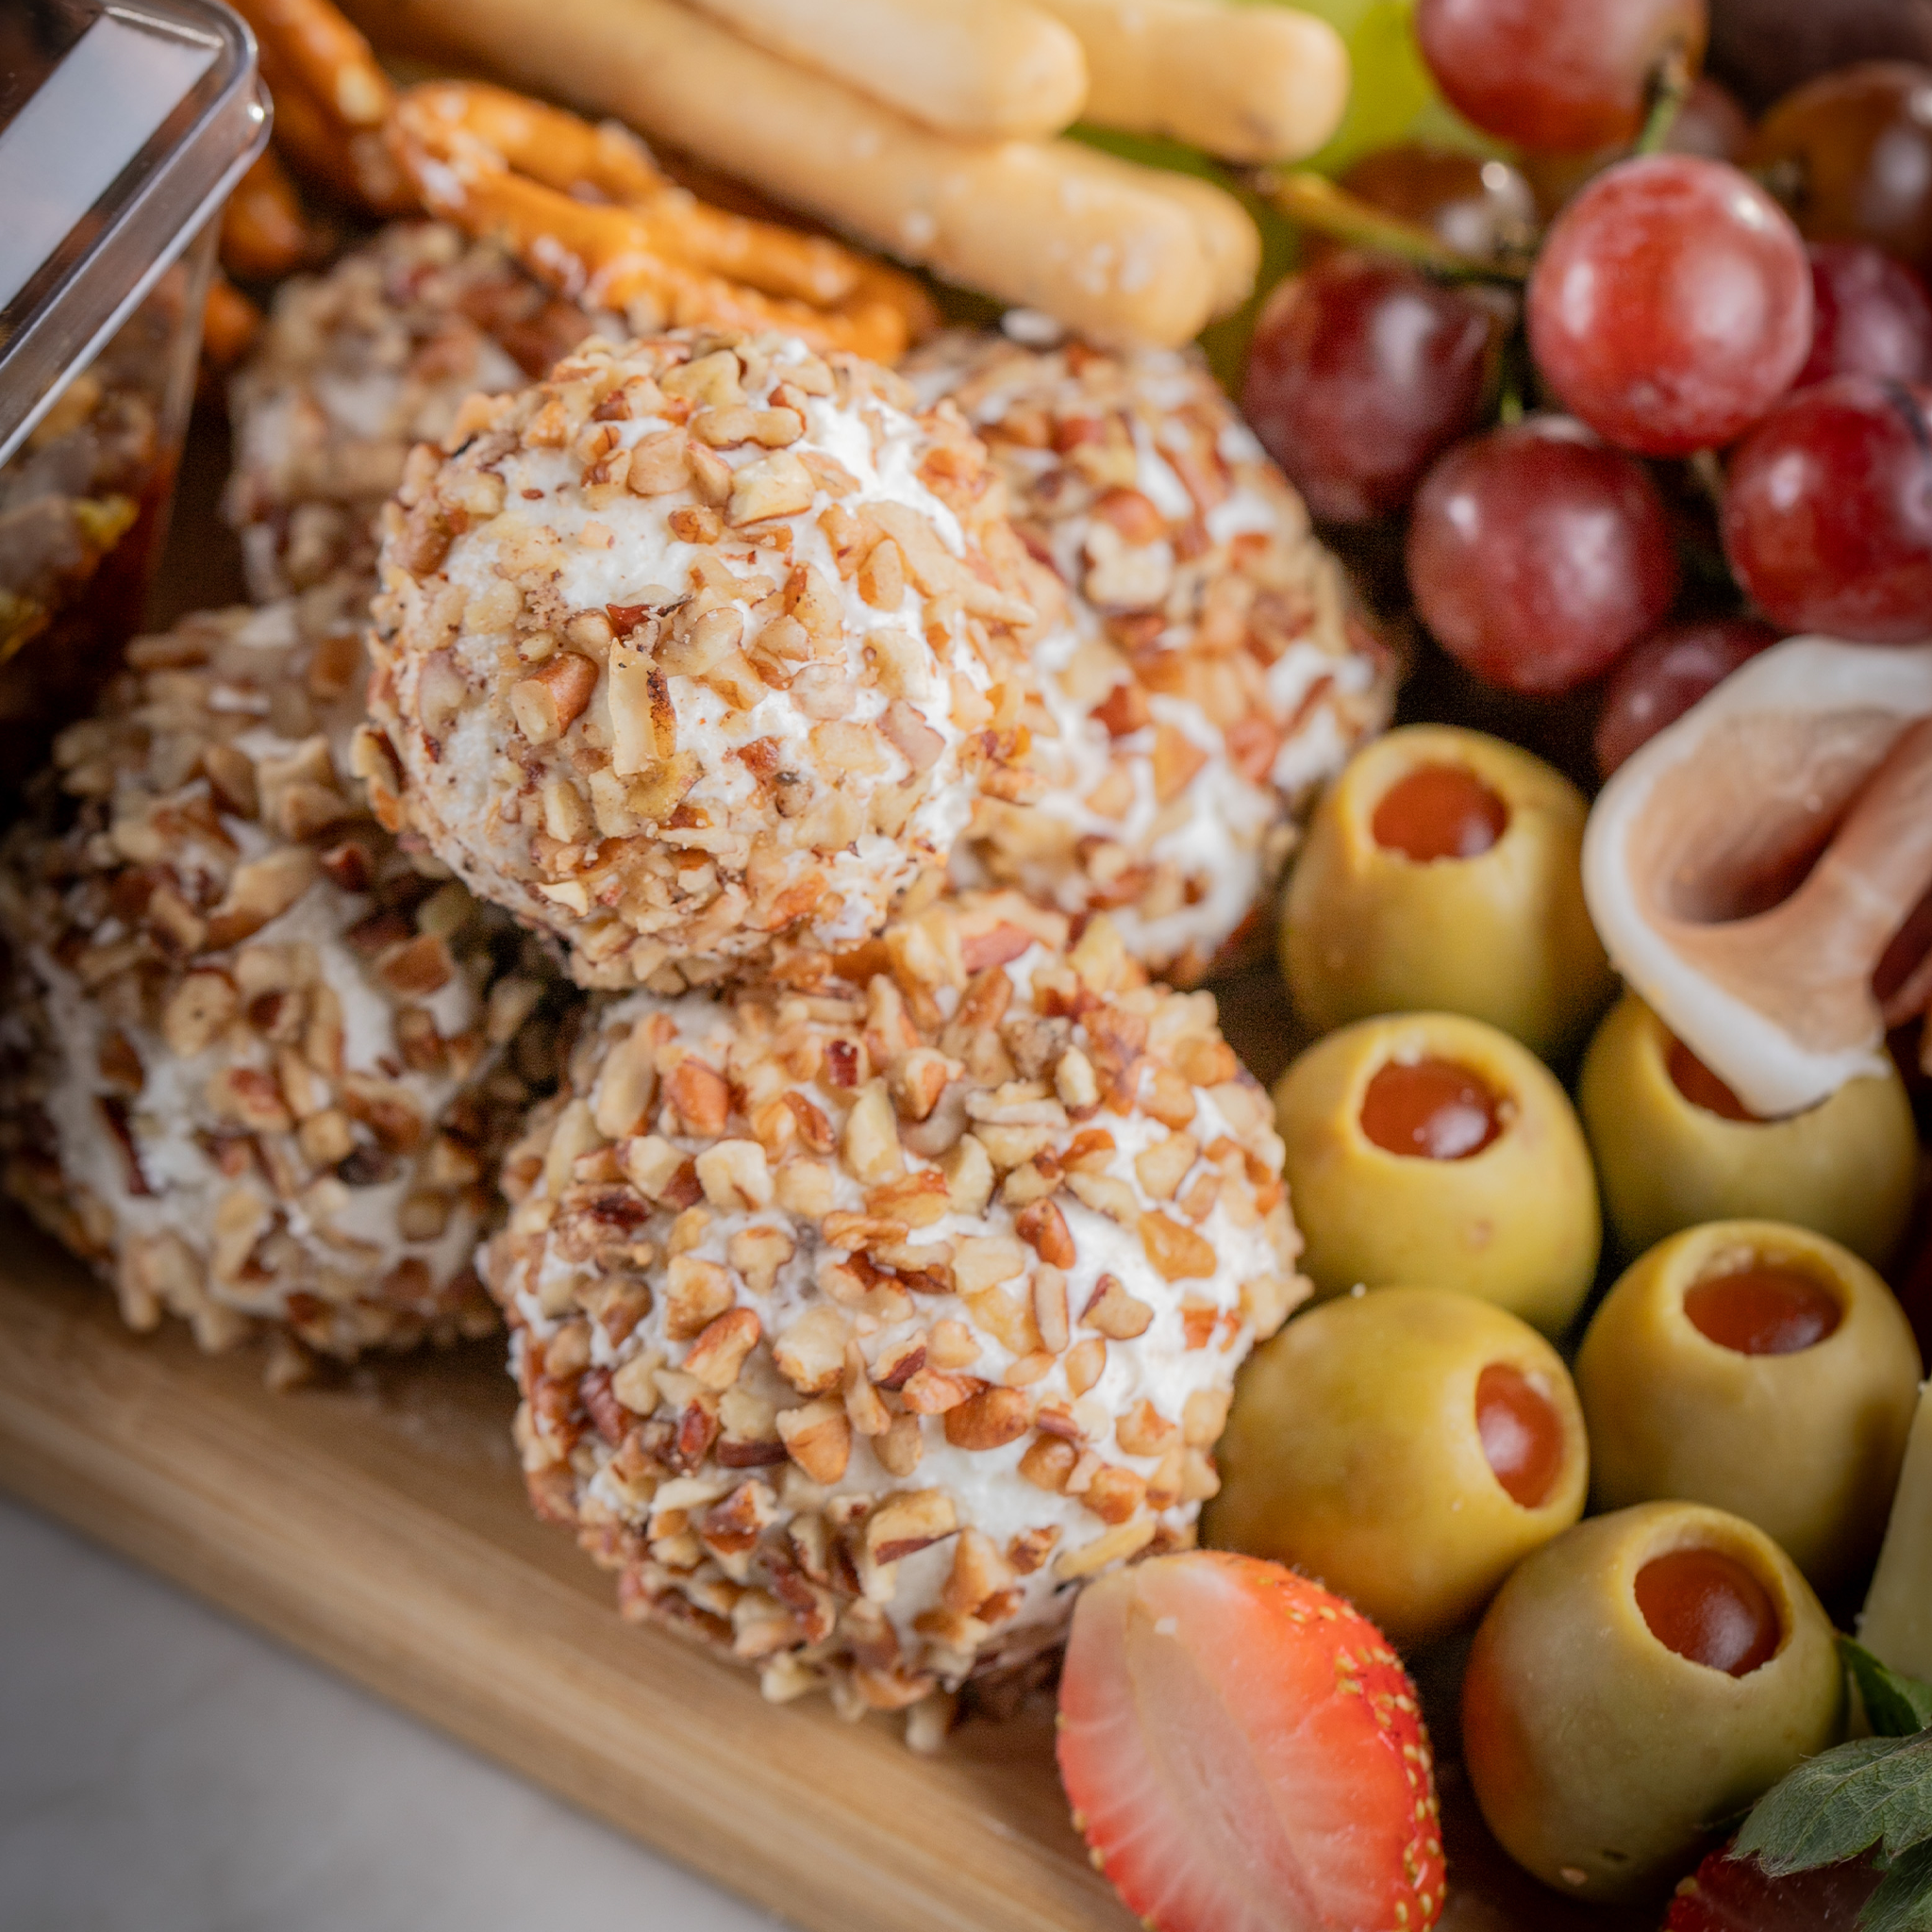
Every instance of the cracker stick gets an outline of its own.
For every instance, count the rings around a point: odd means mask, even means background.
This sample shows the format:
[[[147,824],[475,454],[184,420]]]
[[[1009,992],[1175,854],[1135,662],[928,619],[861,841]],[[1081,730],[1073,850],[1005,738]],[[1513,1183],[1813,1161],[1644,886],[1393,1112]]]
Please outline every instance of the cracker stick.
[[[1062,143],[964,143],[937,135],[828,80],[790,65],[670,0],[353,0],[358,18],[378,39],[484,60],[581,107],[617,116],[782,200],[958,282],[1016,305],[1038,308],[1101,343],[1180,344],[1206,325],[1215,290],[1192,217],[1172,195],[1094,168]]]
[[[1349,60],[1343,42],[1326,22],[1282,7],[1231,7],[1223,0],[1036,0],[1075,32],[1086,53],[1090,81],[1087,118],[1106,127],[1169,135],[1228,159],[1255,162],[1301,158],[1319,149],[1340,124],[1349,94]]]
[[[694,0],[694,4],[754,42],[795,63],[822,72],[937,130],[970,140],[1035,137],[1059,132],[1081,114],[1087,92],[1085,58],[1073,32],[1024,0]]]

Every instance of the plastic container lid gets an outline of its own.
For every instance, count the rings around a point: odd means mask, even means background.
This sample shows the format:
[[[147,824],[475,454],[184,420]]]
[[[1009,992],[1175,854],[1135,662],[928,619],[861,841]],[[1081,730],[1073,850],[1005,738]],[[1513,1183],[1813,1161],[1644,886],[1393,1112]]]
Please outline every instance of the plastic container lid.
[[[254,39],[239,17],[210,0],[0,0],[0,463],[4,461],[219,207],[268,137],[268,109],[256,82]]]

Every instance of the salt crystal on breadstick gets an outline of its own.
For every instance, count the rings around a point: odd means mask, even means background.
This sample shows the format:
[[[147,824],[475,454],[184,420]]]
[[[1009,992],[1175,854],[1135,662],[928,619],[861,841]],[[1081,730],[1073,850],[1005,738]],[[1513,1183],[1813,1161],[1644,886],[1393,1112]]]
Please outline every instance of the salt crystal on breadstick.
[[[694,4],[762,47],[837,79],[930,127],[966,139],[1034,138],[1058,133],[1080,116],[1087,93],[1086,64],[1079,42],[1060,22],[1021,0],[694,0]]]
[[[789,64],[670,0],[352,0],[351,11],[378,42],[479,59],[582,108],[613,115],[872,243],[1008,303],[1037,308],[1102,344],[1179,345],[1209,320],[1217,287],[1193,217],[1173,194],[1141,185],[1134,171],[1100,171],[1067,142],[968,144],[938,135],[834,82]]]
[[[1340,125],[1349,94],[1349,62],[1345,44],[1326,21],[1285,8],[1230,6],[1224,0],[1036,0],[1075,32],[1086,53],[1089,75],[1087,118],[1106,127],[1168,135],[1232,160],[1257,162],[1301,158],[1320,148]]]

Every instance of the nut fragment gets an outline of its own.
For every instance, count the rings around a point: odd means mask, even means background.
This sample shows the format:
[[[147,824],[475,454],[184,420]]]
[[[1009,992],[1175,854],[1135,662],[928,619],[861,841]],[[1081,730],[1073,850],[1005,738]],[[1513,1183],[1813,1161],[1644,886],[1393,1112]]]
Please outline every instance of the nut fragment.
[[[841,1405],[822,1399],[796,1409],[780,1410],[776,1419],[779,1434],[791,1457],[814,1482],[835,1484],[843,1477],[850,1458],[853,1431]]]
[[[941,1490],[926,1490],[896,1493],[874,1511],[866,1523],[866,1550],[876,1563],[895,1562],[953,1534],[958,1526],[957,1510],[952,1497]]]
[[[758,1316],[749,1309],[736,1308],[712,1320],[696,1338],[681,1367],[697,1381],[700,1387],[717,1392],[730,1387],[736,1380],[747,1357],[762,1336]]]
[[[841,1310],[827,1303],[806,1309],[780,1336],[774,1349],[774,1361],[780,1372],[801,1394],[821,1395],[839,1386],[842,1374],[849,1324]]]
[[[1150,1305],[1128,1292],[1117,1277],[1104,1274],[1081,1316],[1081,1324],[1115,1341],[1131,1341],[1145,1333],[1152,1322],[1154,1311]]]
[[[1031,1406],[1024,1391],[1006,1388],[990,1388],[945,1411],[943,1427],[948,1442],[957,1448],[977,1451],[999,1448],[1024,1436],[1031,1426]]]

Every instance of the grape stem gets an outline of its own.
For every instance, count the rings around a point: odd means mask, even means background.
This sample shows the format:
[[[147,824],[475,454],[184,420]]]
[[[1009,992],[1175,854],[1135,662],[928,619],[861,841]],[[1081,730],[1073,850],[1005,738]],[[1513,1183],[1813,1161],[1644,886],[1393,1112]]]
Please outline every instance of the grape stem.
[[[1632,151],[1639,156],[1661,153],[1695,82],[1695,72],[1687,46],[1679,40],[1666,52],[1651,80],[1651,105],[1644,125]]]
[[[1470,256],[1449,246],[1428,228],[1377,208],[1313,171],[1298,170],[1285,174],[1262,173],[1251,184],[1259,195],[1291,222],[1341,242],[1394,257],[1445,279],[1520,283],[1527,278],[1527,264]]]

